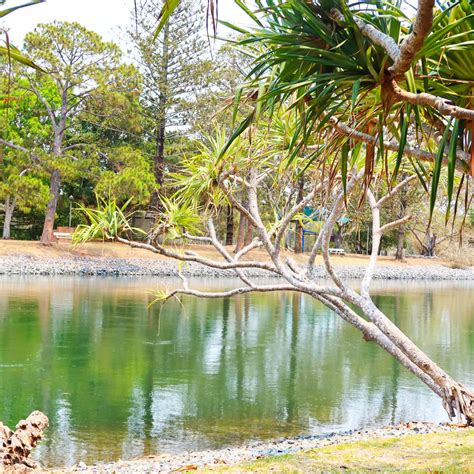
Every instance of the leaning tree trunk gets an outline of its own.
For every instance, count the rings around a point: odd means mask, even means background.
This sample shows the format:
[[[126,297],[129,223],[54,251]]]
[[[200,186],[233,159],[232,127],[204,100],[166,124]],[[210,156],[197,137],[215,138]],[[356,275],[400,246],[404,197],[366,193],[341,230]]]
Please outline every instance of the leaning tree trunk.
[[[245,239],[247,231],[247,220],[246,216],[242,213],[240,213],[238,232],[236,246],[234,252],[236,253],[238,252],[244,247],[245,243]]]
[[[247,222],[245,233],[244,244],[245,246],[249,245],[252,241],[253,235],[253,226],[250,220],[246,219],[246,224]]]
[[[234,252],[236,253],[240,251],[245,245],[246,237],[248,233],[248,220],[244,213],[240,212],[239,226],[238,229],[237,241],[236,246]],[[248,207],[248,201],[242,199],[242,205],[246,210]]]
[[[3,229],[3,234],[2,239],[7,240],[11,238],[10,228],[11,230],[11,222],[15,206],[15,198],[11,199],[8,195],[5,200],[5,213]]]
[[[45,218],[42,235],[40,241],[44,244],[49,245],[55,241],[54,232],[55,215],[58,203],[61,183],[61,174],[58,169],[54,169],[51,174],[50,185],[50,199],[47,205]],[[53,153],[54,157],[59,158],[64,154],[62,149],[68,114],[68,102],[67,91],[63,91],[61,98],[62,104],[61,106],[60,119],[58,123],[53,123],[54,135]]]
[[[55,215],[59,198],[59,193],[61,182],[61,176],[59,170],[54,170],[51,176],[50,189],[51,196],[47,206],[45,219],[43,228],[43,232],[41,238],[41,243],[46,244],[50,244],[55,241],[54,232]]]

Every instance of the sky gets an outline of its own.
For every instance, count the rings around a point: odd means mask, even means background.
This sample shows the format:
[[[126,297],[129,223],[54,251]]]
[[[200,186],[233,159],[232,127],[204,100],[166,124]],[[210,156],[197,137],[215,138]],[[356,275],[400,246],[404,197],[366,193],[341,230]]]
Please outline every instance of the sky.
[[[50,22],[54,20],[71,21],[76,21],[88,28],[100,34],[107,40],[113,40],[120,43],[121,37],[119,27],[128,24],[130,17],[130,12],[134,4],[133,0],[47,0],[46,2],[19,10],[9,15],[2,21],[2,25],[8,29],[11,41],[16,47],[21,47],[25,34],[33,29],[39,23]],[[219,18],[228,21],[235,22],[240,24],[245,23],[245,15],[235,4],[233,0],[219,0]],[[7,7],[14,6],[25,2],[27,0],[10,0],[6,2]]]

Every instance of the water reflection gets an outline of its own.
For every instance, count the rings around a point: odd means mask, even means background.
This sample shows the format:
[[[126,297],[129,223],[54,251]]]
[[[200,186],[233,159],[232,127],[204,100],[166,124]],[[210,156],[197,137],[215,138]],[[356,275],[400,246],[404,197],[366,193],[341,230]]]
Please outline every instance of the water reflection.
[[[58,465],[138,456],[143,454],[215,447],[257,439],[352,428],[409,419],[442,420],[446,418],[436,397],[375,345],[364,342],[357,332],[319,304],[298,294],[243,295],[232,299],[171,301],[163,308],[147,308],[153,297],[148,289],[158,287],[158,280],[2,278],[0,282],[0,419],[11,425],[37,407],[49,415],[51,422],[47,440],[36,453],[43,464]],[[452,374],[474,387],[474,303],[471,297],[473,283],[400,284],[379,285],[375,299],[380,306],[431,355]],[[167,279],[168,287],[177,283]]]

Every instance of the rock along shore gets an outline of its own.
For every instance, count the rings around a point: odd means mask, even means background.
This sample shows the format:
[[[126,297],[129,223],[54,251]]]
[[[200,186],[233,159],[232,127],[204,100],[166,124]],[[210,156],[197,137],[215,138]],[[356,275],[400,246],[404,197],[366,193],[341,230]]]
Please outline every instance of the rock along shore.
[[[44,275],[53,276],[57,275],[86,276],[178,276],[178,263],[172,260],[129,258],[96,257],[70,256],[63,258],[50,258],[26,256],[0,256],[0,275]],[[376,268],[373,279],[388,280],[474,280],[474,268],[454,269],[441,265],[411,266],[381,265]],[[208,267],[194,263],[187,263],[182,270],[185,275],[191,277],[235,277],[235,273],[231,270],[222,270]],[[362,277],[365,270],[364,266],[338,264],[336,268],[341,278],[356,279]],[[244,270],[248,276],[257,277],[273,277],[272,273],[257,269]],[[313,275],[314,279],[327,277],[325,270],[322,266],[317,266]]]
[[[362,430],[352,430],[344,432],[310,436],[300,436],[289,438],[281,438],[273,441],[257,442],[242,447],[194,452],[187,452],[177,455],[165,454],[126,461],[122,460],[110,463],[98,463],[93,466],[87,466],[82,462],[65,471],[52,470],[54,472],[120,473],[163,473],[178,472],[206,467],[230,465],[252,461],[269,456],[276,456],[338,444],[349,443],[374,439],[406,436],[407,435],[437,433],[448,432],[461,429],[474,429],[470,428],[461,428],[444,424],[438,424],[423,422],[411,422],[379,428]]]

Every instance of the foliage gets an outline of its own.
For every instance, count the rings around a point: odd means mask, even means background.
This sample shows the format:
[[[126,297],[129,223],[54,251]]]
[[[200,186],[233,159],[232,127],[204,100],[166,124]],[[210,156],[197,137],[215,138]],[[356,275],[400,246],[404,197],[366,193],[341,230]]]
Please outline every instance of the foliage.
[[[202,220],[194,203],[185,203],[169,199],[162,195],[161,200],[162,213],[161,211],[158,217],[156,226],[152,231],[152,235],[156,237],[160,236],[165,240],[175,240],[183,237],[186,233],[199,234],[200,232],[199,224]]]
[[[131,215],[125,213],[130,201],[127,201],[123,206],[119,206],[114,198],[104,199],[96,195],[97,203],[97,208],[87,208],[83,206],[79,206],[78,211],[89,221],[89,225],[83,224],[78,226],[73,235],[73,243],[77,245],[94,239],[113,240],[125,233],[136,234],[144,233],[142,230],[131,226],[129,222]]]
[[[146,205],[149,201],[152,193],[156,186],[150,162],[139,150],[126,146],[120,146],[122,147],[112,148],[109,153],[104,155],[104,165],[107,169],[101,173],[95,188],[96,193],[104,198],[112,196],[119,202],[124,202],[128,200],[129,204],[140,205]]]
[[[362,20],[399,44],[409,35],[413,22],[404,12],[402,1],[351,4],[330,0],[311,3],[297,0],[284,2],[257,1],[258,13],[250,13],[258,26],[247,31],[241,44],[248,47],[257,46],[263,51],[255,61],[249,88],[255,96],[255,106],[251,113],[237,128],[231,139],[235,138],[259,119],[264,110],[272,113],[278,106],[297,111],[299,120],[290,145],[298,151],[307,146],[309,140],[319,136],[321,146],[307,157],[319,164],[331,154],[334,164],[344,159],[344,146],[351,148],[355,145],[350,134],[344,136],[333,123],[344,123],[357,132],[373,135],[377,146],[368,147],[365,156],[365,170],[370,181],[376,163],[382,164],[387,181],[398,172],[407,141],[417,147],[440,151],[432,169],[418,159],[409,159],[427,189],[433,176],[431,198],[433,211],[439,173],[446,160],[449,164],[449,195],[453,196],[455,163],[467,173],[466,162],[455,158],[456,147],[447,158],[445,148],[457,139],[457,129],[463,137],[463,151],[468,151],[467,130],[462,127],[456,128],[456,121],[450,121],[433,107],[406,103],[393,93],[388,70],[393,63],[386,50],[363,33],[357,23]],[[472,87],[471,59],[474,18],[466,1],[446,3],[436,11],[432,30],[414,61],[413,66],[400,81],[405,89],[413,93],[435,92],[458,106],[467,106],[468,89]],[[387,151],[384,143],[395,140],[400,145],[395,168],[387,166]],[[434,133],[425,133],[437,119],[443,139],[436,139]],[[334,9],[339,10],[344,20],[334,19]]]

